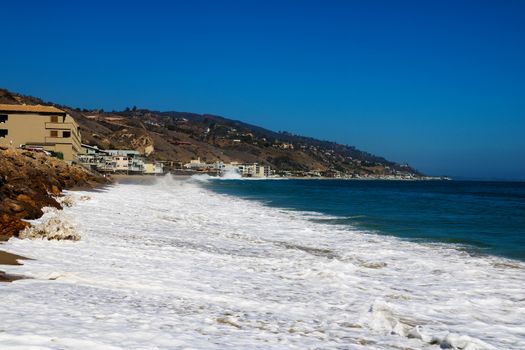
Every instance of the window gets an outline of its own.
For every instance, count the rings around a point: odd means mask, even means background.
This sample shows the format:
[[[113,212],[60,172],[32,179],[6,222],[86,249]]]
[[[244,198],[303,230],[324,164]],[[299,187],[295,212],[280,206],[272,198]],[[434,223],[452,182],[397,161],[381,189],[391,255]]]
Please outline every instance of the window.
[[[50,136],[53,137],[58,137],[58,131],[54,130],[51,130],[50,132]]]
[[[51,123],[58,123],[58,116],[51,116]]]
[[[0,138],[4,137],[8,135],[8,130],[4,130],[0,129]]]
[[[8,115],[2,114],[0,114],[0,123],[5,123],[8,119]]]
[[[63,138],[67,138],[71,137],[71,132],[69,131],[63,131]]]

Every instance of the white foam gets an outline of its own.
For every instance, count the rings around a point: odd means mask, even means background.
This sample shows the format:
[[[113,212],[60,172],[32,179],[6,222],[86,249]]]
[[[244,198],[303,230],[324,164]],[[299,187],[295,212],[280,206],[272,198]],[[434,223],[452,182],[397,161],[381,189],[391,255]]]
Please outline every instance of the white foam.
[[[243,179],[242,175],[240,173],[237,169],[226,169],[225,171],[220,178],[224,180],[229,180],[233,179],[234,180],[238,180]]]
[[[493,257],[474,257],[448,246],[416,244],[393,238],[367,234],[344,226],[328,225],[310,219],[320,215],[270,208],[258,203],[215,193],[200,187],[194,180],[179,182],[166,177],[154,185],[118,185],[104,192],[72,193],[76,204],[63,212],[83,237],[77,242],[10,240],[3,249],[34,258],[21,266],[1,267],[8,272],[27,275],[35,278],[0,285],[1,314],[0,341],[1,349],[249,349],[317,348],[330,349],[390,349],[394,348],[433,349],[447,346],[457,349],[525,349],[525,291],[525,269],[522,263]],[[89,194],[90,200],[77,200]]]

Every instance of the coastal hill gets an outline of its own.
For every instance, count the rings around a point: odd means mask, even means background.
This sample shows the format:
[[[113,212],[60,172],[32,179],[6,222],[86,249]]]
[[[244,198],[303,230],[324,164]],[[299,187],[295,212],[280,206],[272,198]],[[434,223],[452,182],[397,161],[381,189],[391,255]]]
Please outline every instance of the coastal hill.
[[[334,175],[357,176],[407,175],[419,177],[421,173],[407,165],[398,164],[347,145],[292,134],[288,132],[276,132],[242,122],[214,115],[170,111],[166,112],[155,111],[133,107],[121,111],[83,110],[45,101],[35,97],[27,96],[0,89],[0,103],[15,104],[50,104],[67,111],[79,124],[83,143],[106,149],[132,149],[145,153],[148,158],[167,162],[174,167],[179,167],[193,159],[199,158],[207,162],[221,161],[228,163],[233,161],[268,165],[278,173]]]

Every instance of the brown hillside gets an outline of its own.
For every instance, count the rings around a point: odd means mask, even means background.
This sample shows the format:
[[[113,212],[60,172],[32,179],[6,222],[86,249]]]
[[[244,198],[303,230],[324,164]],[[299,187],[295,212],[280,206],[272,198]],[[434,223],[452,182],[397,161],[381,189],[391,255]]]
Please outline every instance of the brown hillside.
[[[219,161],[258,162],[280,171],[337,171],[347,175],[380,174],[420,174],[409,167],[400,165],[348,146],[285,133],[277,133],[240,122],[216,116],[174,112],[158,112],[146,110],[127,109],[120,112],[106,112],[98,110],[87,110],[73,109],[67,106],[55,105],[73,116],[80,126],[83,142],[103,148],[130,149],[145,152],[149,158],[177,163],[185,163],[197,158],[210,162]],[[43,103],[40,99],[15,94],[5,90],[0,90],[0,103],[27,104]]]

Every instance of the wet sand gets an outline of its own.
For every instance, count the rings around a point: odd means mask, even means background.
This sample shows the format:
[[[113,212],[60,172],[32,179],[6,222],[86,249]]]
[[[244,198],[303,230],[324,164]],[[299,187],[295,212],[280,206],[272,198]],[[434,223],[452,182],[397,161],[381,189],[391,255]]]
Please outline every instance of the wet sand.
[[[0,250],[0,265],[23,265],[17,260],[28,260],[29,258],[6,252]],[[6,274],[5,272],[0,270],[0,282],[11,282],[16,280],[28,278],[23,276],[17,275]]]

